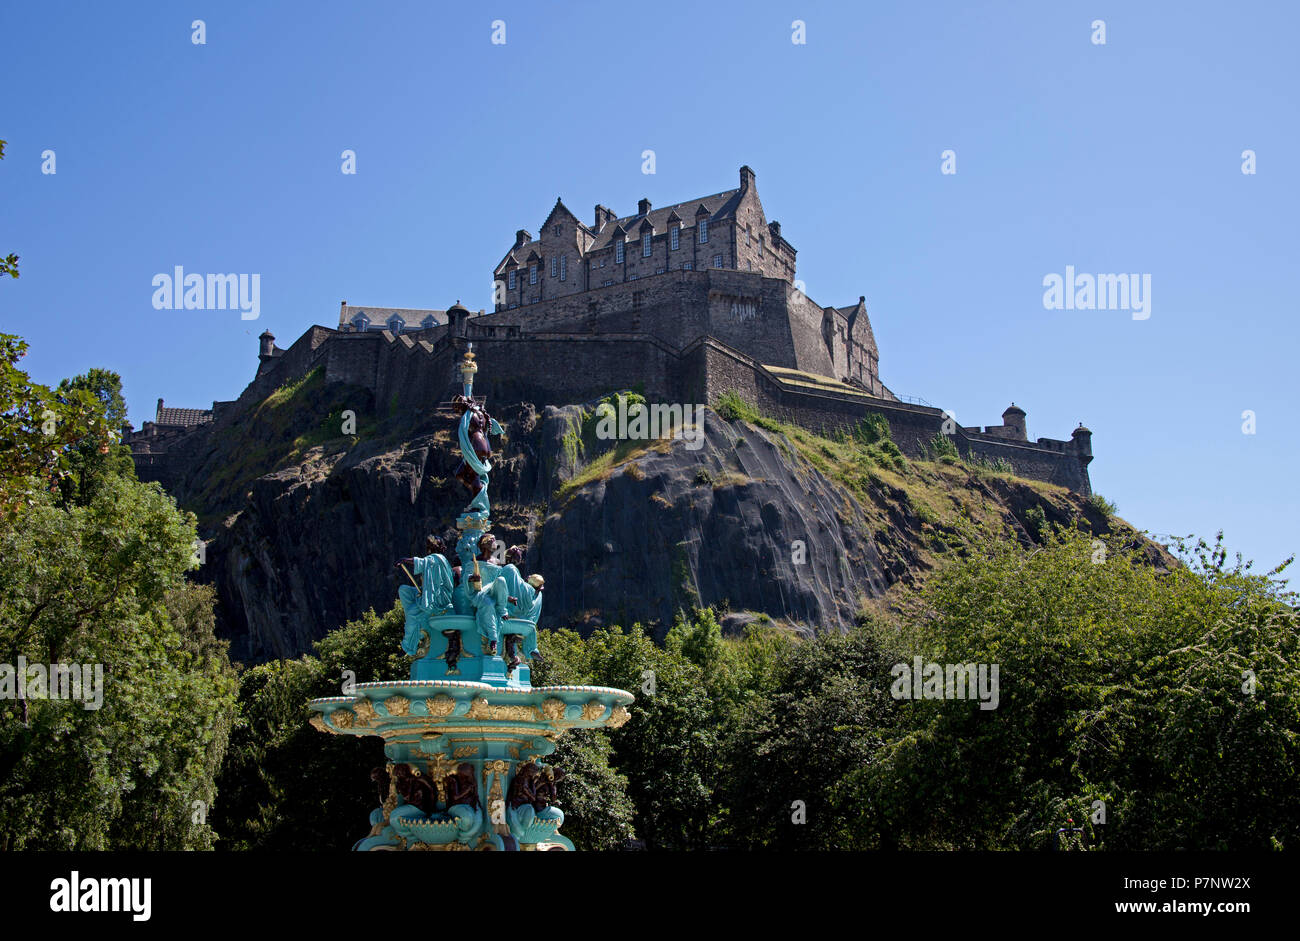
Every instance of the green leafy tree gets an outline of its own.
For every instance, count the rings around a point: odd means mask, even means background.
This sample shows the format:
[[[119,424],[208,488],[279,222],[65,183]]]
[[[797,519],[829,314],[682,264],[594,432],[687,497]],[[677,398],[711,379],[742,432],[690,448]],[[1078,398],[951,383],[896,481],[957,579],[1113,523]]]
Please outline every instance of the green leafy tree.
[[[86,506],[59,507],[51,495],[37,492],[19,524],[0,524],[0,647],[5,662],[96,664],[102,668],[102,704],[95,710],[76,700],[28,698],[0,702],[0,842],[5,849],[203,848],[213,840],[206,814],[214,799],[213,774],[221,756],[234,695],[234,680],[223,646],[212,636],[211,591],[188,585],[182,574],[191,567],[194,525],[157,486],[122,478],[107,478]]]
[[[13,521],[32,503],[39,492],[57,489],[61,483],[87,467],[88,455],[110,448],[120,427],[114,405],[97,396],[97,390],[108,391],[116,375],[97,370],[55,391],[33,381],[16,365],[28,350],[28,344],[16,335],[0,334],[0,516]],[[97,469],[126,472],[120,453],[108,462],[102,462]],[[120,381],[116,384],[120,399]]]
[[[1005,543],[965,559],[934,577],[908,632],[908,652],[938,663],[998,663],[1001,701],[994,711],[965,700],[910,700],[902,711],[905,722],[875,760],[850,776],[835,791],[857,845],[923,848],[1043,848],[1068,818],[1085,827],[1090,845],[1114,848],[1269,848],[1295,845],[1300,822],[1296,769],[1300,764],[1300,679],[1293,599],[1276,578],[1223,567],[1223,553],[1208,552],[1204,562],[1165,571],[1149,564],[1141,548],[1112,537],[1101,545],[1079,532],[1056,531],[1034,552]]]

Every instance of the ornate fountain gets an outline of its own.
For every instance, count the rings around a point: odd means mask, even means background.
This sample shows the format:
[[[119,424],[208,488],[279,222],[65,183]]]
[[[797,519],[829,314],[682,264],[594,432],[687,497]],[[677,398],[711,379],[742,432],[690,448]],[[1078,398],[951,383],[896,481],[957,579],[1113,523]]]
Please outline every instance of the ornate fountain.
[[[401,648],[414,658],[409,679],[356,684],[353,694],[310,701],[311,723],[325,733],[383,737],[387,764],[372,771],[380,806],[371,813],[369,834],[354,844],[356,850],[573,850],[573,843],[558,832],[565,816],[555,800],[563,772],[541,760],[554,751],[558,737],[571,728],[621,727],[629,718],[630,692],[598,686],[531,686],[529,661],[537,656],[537,626],[545,583],[540,575],[520,576],[524,549],[515,546],[505,553],[490,532],[489,475],[492,468],[490,438],[503,432],[472,391],[477,367],[471,347],[461,362],[462,394],[454,397],[461,462],[455,475],[471,490],[472,500],[458,518],[455,548],[430,540],[427,556],[397,562],[412,581],[397,592],[406,616]]]

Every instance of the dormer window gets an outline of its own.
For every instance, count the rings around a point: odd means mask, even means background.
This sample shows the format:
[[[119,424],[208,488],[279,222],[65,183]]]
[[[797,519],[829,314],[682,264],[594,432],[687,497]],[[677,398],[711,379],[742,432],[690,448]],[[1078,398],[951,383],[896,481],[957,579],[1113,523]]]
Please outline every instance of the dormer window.
[[[615,260],[616,264],[624,264],[624,242],[620,239],[616,244],[616,249]]]
[[[699,243],[704,244],[708,242],[708,218],[701,218],[698,223],[699,233]]]
[[[427,315],[422,322],[421,325],[423,329],[429,329],[437,325],[433,315]]]
[[[390,332],[396,335],[400,334],[404,325],[403,320],[397,315],[393,315],[387,322]]]
[[[670,231],[670,250],[675,251],[679,249],[679,240],[680,226],[674,225]]]
[[[358,332],[364,332],[368,329],[370,322],[363,312],[358,312],[350,321],[354,330]]]
[[[516,271],[512,268],[508,274],[508,289],[513,291],[516,287]]]
[[[646,231],[642,236],[642,249],[643,257],[649,257],[651,254],[651,248],[652,234],[650,231]]]

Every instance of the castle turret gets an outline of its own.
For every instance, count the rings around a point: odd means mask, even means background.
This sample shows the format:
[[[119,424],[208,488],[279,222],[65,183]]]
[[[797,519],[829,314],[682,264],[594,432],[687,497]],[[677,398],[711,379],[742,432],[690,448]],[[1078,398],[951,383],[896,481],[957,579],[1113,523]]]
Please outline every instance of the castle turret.
[[[265,330],[259,337],[260,348],[259,349],[259,361],[265,363],[274,357],[274,345],[275,337],[269,330]]]
[[[1091,431],[1081,423],[1072,433],[1072,441],[1079,454],[1080,460],[1085,464],[1090,463],[1093,458],[1091,442]]]
[[[1002,413],[1003,425],[1019,440],[1027,440],[1026,412],[1013,403]]]
[[[466,331],[466,324],[471,312],[458,301],[448,309],[447,314],[450,334],[456,336],[463,336]]]

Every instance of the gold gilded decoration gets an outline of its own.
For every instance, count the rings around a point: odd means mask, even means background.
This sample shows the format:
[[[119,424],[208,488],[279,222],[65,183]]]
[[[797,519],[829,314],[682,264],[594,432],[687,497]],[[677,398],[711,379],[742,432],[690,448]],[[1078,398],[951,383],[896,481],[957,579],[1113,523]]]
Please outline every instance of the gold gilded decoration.
[[[630,713],[623,705],[616,705],[612,710],[609,719],[605,722],[608,727],[616,729],[622,727],[630,718]]]
[[[418,842],[409,847],[409,851],[469,851],[470,847],[464,844],[458,842],[454,842],[442,844],[433,844]]]
[[[409,715],[410,709],[410,701],[407,697],[400,695],[395,695],[384,700],[384,707],[391,716],[405,716]]]
[[[453,758],[462,758],[471,756],[477,753],[478,749],[478,745],[469,745],[456,748],[453,753]]]
[[[396,785],[396,778],[392,774],[394,764],[390,762],[386,767],[389,776],[389,790],[387,798],[382,806],[382,816],[380,822],[374,825],[369,836],[376,836],[381,835],[383,830],[388,824],[390,815],[399,803],[399,797]]]
[[[427,708],[430,715],[438,717],[447,717],[455,708],[456,702],[452,697],[444,693],[441,693],[436,696],[429,699],[426,703]]]
[[[546,718],[552,722],[556,722],[560,721],[564,718],[566,705],[563,700],[556,698],[547,698],[542,705],[542,710]]]
[[[518,705],[491,705],[485,697],[476,697],[472,702],[471,707],[465,718],[474,719],[485,719],[519,721],[537,721],[537,711],[535,707]]]
[[[329,721],[338,729],[349,729],[353,727],[356,722],[357,715],[350,709],[340,709],[334,711],[329,714]]]
[[[589,721],[595,721],[604,717],[606,709],[605,705],[598,700],[593,699],[584,705],[582,713],[582,719]]]
[[[447,802],[447,795],[445,778],[456,771],[456,763],[439,753],[427,765],[429,776],[437,788],[439,801]]]
[[[518,759],[520,752],[519,746],[515,744],[509,744],[505,747],[507,752],[511,758]]]
[[[362,699],[353,704],[353,710],[357,718],[356,724],[359,726],[369,726],[373,725],[378,717],[377,713],[372,703],[367,699]]]
[[[413,659],[422,659],[428,654],[431,644],[431,638],[427,631],[421,629],[421,638],[416,652]]]
[[[309,720],[310,724],[318,730],[324,732],[331,734],[335,734],[335,730],[328,726],[320,715],[312,715]]]

